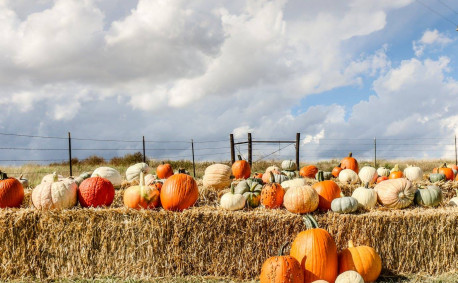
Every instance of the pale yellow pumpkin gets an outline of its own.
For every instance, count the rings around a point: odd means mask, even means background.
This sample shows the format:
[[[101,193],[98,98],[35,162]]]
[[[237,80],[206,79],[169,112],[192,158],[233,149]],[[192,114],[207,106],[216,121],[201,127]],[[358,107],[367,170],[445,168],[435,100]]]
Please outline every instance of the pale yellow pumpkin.
[[[38,185],[32,192],[32,202],[35,208],[40,209],[48,210],[49,209],[61,209],[70,208],[76,205],[77,201],[77,189],[78,187],[74,179],[70,178],[67,178],[59,180],[58,175],[54,173],[53,176],[53,182],[46,181]]]
[[[351,169],[343,169],[339,174],[338,178],[341,183],[348,184],[355,184],[358,182],[359,178],[357,173]]]
[[[281,184],[281,185],[285,190],[286,191],[291,188],[294,187],[304,186],[307,185],[306,180],[303,178],[295,178],[295,179],[283,181]]]
[[[374,189],[376,191],[379,203],[386,207],[390,208],[401,209],[407,207],[412,204],[414,199],[417,188],[406,178],[398,178],[396,179],[390,179],[382,182],[376,185]]]
[[[115,188],[120,188],[122,182],[122,178],[120,173],[115,169],[110,167],[99,167],[92,173],[91,177],[96,177],[96,176],[104,178],[109,180]]]
[[[146,163],[138,163],[129,167],[126,171],[126,180],[130,182],[131,182],[134,180],[139,180],[140,173],[142,172],[146,175],[151,169]]]
[[[230,186],[231,182],[230,175],[231,177],[231,167],[223,164],[214,164],[207,167],[205,171],[203,179],[203,183],[204,187],[220,190],[224,189]]]
[[[358,272],[351,270],[341,273],[337,278],[336,277],[335,283],[365,283],[363,278]]]
[[[287,210],[291,212],[300,214],[307,213],[315,211],[318,207],[319,201],[319,196],[317,192],[312,187],[308,186],[300,186],[298,187],[293,187],[288,190],[285,194],[283,200],[283,204]]]

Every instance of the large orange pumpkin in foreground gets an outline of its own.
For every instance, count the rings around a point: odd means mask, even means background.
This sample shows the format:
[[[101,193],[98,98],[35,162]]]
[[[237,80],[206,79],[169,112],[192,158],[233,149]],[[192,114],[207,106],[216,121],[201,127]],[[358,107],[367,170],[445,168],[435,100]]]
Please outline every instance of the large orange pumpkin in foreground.
[[[156,172],[158,178],[161,179],[166,179],[173,175],[174,174],[172,166],[170,164],[162,162],[162,164],[157,167]]]
[[[95,176],[84,180],[80,185],[77,192],[78,194],[78,199],[82,207],[89,207],[110,206],[114,199],[115,194],[115,190],[112,183],[107,179],[101,177]]]
[[[300,176],[303,177],[311,178],[315,178],[316,173],[318,172],[318,168],[316,166],[312,165],[307,165],[309,166],[305,166],[300,169]]]
[[[291,283],[304,283],[304,276],[303,271],[299,262],[294,258],[288,255],[286,257],[283,252],[285,245],[281,249],[278,256],[268,258],[263,264],[262,267],[260,277],[260,283],[270,283],[274,282]]]
[[[20,207],[24,198],[24,189],[20,181],[15,178],[8,178],[7,174],[0,171],[0,208],[15,207]]]
[[[246,160],[242,160],[241,156],[240,155],[238,156],[239,160],[233,163],[232,166],[232,175],[237,179],[246,179],[250,177],[251,173],[251,169],[250,165]]]
[[[318,209],[323,210],[330,210],[331,208],[331,202],[336,198],[342,197],[341,196],[341,190],[340,188],[334,181],[330,180],[324,180],[323,171],[320,171],[318,176],[318,180],[319,182],[312,185],[312,188],[316,190],[319,196],[319,202]]]
[[[343,250],[339,254],[339,274],[349,270],[353,270],[358,272],[363,278],[365,282],[372,282],[376,280],[379,276],[382,268],[382,264],[381,259],[377,252],[372,247],[366,246],[362,246],[354,247],[353,242],[350,240],[348,244],[348,248]]]
[[[348,156],[342,159],[340,164],[342,169],[350,169],[356,172],[357,173],[359,173],[359,169],[357,160],[353,157],[352,156],[352,152],[350,152]]]
[[[180,173],[172,176],[167,179],[164,183],[160,191],[160,198],[163,208],[167,210],[176,211],[181,211],[190,207],[197,201],[198,197],[198,187],[196,181],[190,176],[186,174]]]
[[[301,232],[297,235],[292,244],[290,254],[293,257],[300,263],[304,273],[304,282],[309,283],[321,279],[325,280],[329,282],[334,282],[338,274],[338,261],[337,248],[334,239],[326,230],[319,228],[313,228]],[[309,227],[317,227],[317,224],[313,217],[306,215],[310,224]]]

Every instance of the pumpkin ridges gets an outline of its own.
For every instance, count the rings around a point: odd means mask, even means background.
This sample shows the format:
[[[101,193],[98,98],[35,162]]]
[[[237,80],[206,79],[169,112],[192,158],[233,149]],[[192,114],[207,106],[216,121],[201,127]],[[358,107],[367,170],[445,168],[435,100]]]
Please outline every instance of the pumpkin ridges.
[[[331,203],[333,199],[338,198],[339,198],[341,194],[341,190],[339,186],[333,181],[329,180],[325,180],[314,184],[313,183],[312,188],[316,190],[319,196],[319,203],[318,208],[321,210],[327,210],[331,209]]]
[[[167,210],[177,211],[181,211],[190,207],[197,201],[198,195],[198,191],[197,184],[191,176],[181,173],[172,176],[167,179],[163,185],[161,189],[160,199],[163,207]]]
[[[20,181],[15,178],[9,178],[6,174],[0,171],[0,208],[13,207],[20,207],[24,198],[24,189]]]

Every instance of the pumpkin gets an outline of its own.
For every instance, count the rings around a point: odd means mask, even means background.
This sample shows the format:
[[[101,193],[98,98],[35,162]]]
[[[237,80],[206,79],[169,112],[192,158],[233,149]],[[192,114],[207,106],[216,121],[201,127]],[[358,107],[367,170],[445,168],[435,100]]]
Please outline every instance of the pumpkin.
[[[349,271],[355,271],[361,275],[364,280],[363,282],[371,282],[375,281],[379,277],[382,267],[382,263],[381,259],[379,255],[374,248],[367,246],[357,246],[356,248],[351,240],[348,243],[348,248],[342,250],[339,254],[339,273],[343,273]],[[353,282],[358,282],[356,281],[350,281]]]
[[[235,188],[235,193],[242,194],[246,199],[248,206],[254,208],[259,206],[260,202],[262,187],[262,186],[258,181],[251,179],[246,179],[237,184]]]
[[[126,171],[126,179],[128,182],[132,182],[134,180],[139,180],[140,174],[140,172],[147,174],[151,169],[148,164],[144,163],[138,163],[128,167],[128,169]]]
[[[333,176],[336,178],[338,178],[339,174],[343,169],[341,168],[341,164],[340,164],[336,167],[334,167],[331,173],[332,173],[332,177]]]
[[[438,186],[434,185],[429,185],[425,188],[419,187],[415,194],[415,203],[422,206],[429,207],[433,207],[437,206],[441,203],[442,199],[442,191]]]
[[[301,178],[296,178],[294,179],[285,181],[281,183],[282,186],[285,191],[286,191],[290,188],[294,187],[303,186],[307,185],[307,183],[305,179]]]
[[[269,175],[269,173],[272,171],[274,171],[278,173],[282,171],[281,170],[278,166],[274,165],[272,165],[268,167],[267,168],[265,171],[264,175],[270,176]]]
[[[176,211],[181,211],[190,207],[197,201],[198,197],[198,187],[196,181],[190,176],[186,174],[180,173],[169,177],[164,183],[161,190],[160,194],[160,198],[163,208],[167,210]]]
[[[121,175],[116,169],[108,167],[99,167],[92,173],[91,177],[95,177],[98,176],[109,180],[112,184],[115,189],[120,188],[122,182],[122,178]]]
[[[307,213],[315,211],[318,207],[319,203],[319,198],[318,194],[312,187],[308,186],[300,186],[291,188],[287,191],[284,196],[283,204],[288,211],[299,214]]]
[[[272,183],[268,183],[263,186],[261,193],[261,203],[262,203],[264,207],[273,209],[278,208],[283,204],[283,200],[285,193],[285,191],[280,184],[273,182]],[[273,173],[271,172],[270,171],[271,179],[273,178]]]
[[[19,178],[17,178],[21,184],[22,184],[23,188],[28,188],[29,186],[29,180],[25,178],[24,179],[22,173]]]
[[[340,172],[338,177],[339,181],[345,184],[355,184],[358,182],[359,178],[356,172],[350,169],[345,169]]]
[[[300,169],[300,173],[299,173],[301,177],[311,178],[315,178],[315,176],[318,172],[318,168],[316,166],[312,165],[307,165],[309,166],[305,166]]]
[[[433,173],[429,175],[429,178],[430,182],[435,183],[435,182],[444,181],[446,180],[446,176],[444,174],[440,173]]]
[[[401,209],[409,206],[413,201],[415,195],[416,189],[408,179],[402,178],[392,179],[380,183],[375,186],[374,190],[377,192],[378,202],[384,206],[390,208]]]
[[[77,192],[78,186],[74,179],[70,178],[67,178],[59,181],[58,176],[55,172],[54,175],[54,182],[45,182],[38,185],[32,192],[32,197],[31,195],[32,202],[35,208],[40,209],[48,210],[49,209],[64,209],[74,207],[77,203]]]
[[[423,177],[423,172],[421,168],[417,166],[412,166],[408,165],[404,170],[404,176],[409,180],[413,182],[414,181],[421,180]]]
[[[54,183],[54,174],[52,173],[53,174],[48,174],[43,177],[41,181],[41,183],[48,182],[52,183],[53,181]],[[64,179],[65,178],[61,175],[58,175],[58,179],[59,181]]]
[[[365,187],[359,187],[353,191],[352,196],[352,197],[356,199],[359,207],[364,209],[369,210],[374,208],[377,202],[377,194],[375,190],[368,187],[368,186],[367,182]]]
[[[391,169],[390,174],[388,178],[391,179],[403,178],[403,174],[401,170],[399,168],[397,163],[392,170]]]
[[[287,179],[292,179],[296,177],[297,177],[296,171],[282,171],[281,174],[286,176],[287,177],[289,178]]]
[[[174,175],[173,169],[171,165],[167,163],[162,162],[162,164],[158,165],[156,169],[156,173],[158,178],[161,179],[166,179],[173,175]]]
[[[149,186],[148,185],[154,184],[154,183],[159,180],[157,180],[157,176],[152,174],[148,174],[144,177],[145,185]],[[163,181],[165,181],[164,179]]]
[[[377,170],[377,174],[380,176],[384,176],[389,177],[390,173],[390,169],[383,167],[379,167]]]
[[[341,190],[339,186],[333,181],[329,180],[324,180],[323,175],[323,171],[322,171],[320,172],[319,173],[318,180],[319,182],[312,185],[312,188],[316,190],[318,194],[319,198],[319,202],[318,207],[321,210],[327,210],[331,209],[331,203],[335,198],[339,198],[341,195]]]
[[[371,184],[376,182],[378,175],[377,170],[373,167],[369,166],[365,166],[359,171],[358,176],[361,181],[362,184],[366,184],[367,183]]]
[[[232,211],[239,210],[244,208],[246,202],[246,198],[241,194],[235,192],[234,188],[234,184],[232,184],[231,187],[231,191],[226,193],[221,197],[220,204],[224,209]]]
[[[17,208],[21,206],[24,198],[24,189],[20,181],[15,178],[9,178],[6,173],[0,172],[0,208],[15,207]]]
[[[358,272],[350,270],[342,273],[337,277],[335,283],[363,283],[365,282],[363,278]]]
[[[232,174],[235,178],[236,179],[246,179],[250,177],[251,173],[251,169],[250,165],[246,160],[242,160],[242,158],[239,154],[238,156],[239,160],[233,163],[232,166]]]
[[[378,177],[376,182],[377,184],[384,181],[388,180],[388,177],[386,176],[382,176]]]
[[[268,258],[263,264],[261,270],[260,279],[260,283],[282,282],[285,283],[304,283],[304,274],[300,264],[296,259],[288,255],[286,257],[284,254],[284,249],[286,245],[283,245],[280,250],[278,256]]]
[[[447,167],[448,166],[444,163],[441,167],[438,168],[438,173],[440,173],[444,174],[447,181],[449,180],[453,180],[455,176],[454,177],[454,173],[452,169]]]
[[[86,179],[91,177],[92,173],[93,172],[84,172],[79,175],[79,176],[74,179],[77,185],[79,185]]]
[[[458,206],[458,188],[456,191],[456,196],[452,198],[449,202],[449,205],[452,206],[456,206],[454,207]]]
[[[253,174],[253,178],[260,179],[262,180],[263,174],[264,173],[256,172]]]
[[[124,205],[129,208],[138,209],[142,208],[146,209],[159,207],[160,199],[160,192],[155,185],[145,185],[144,172],[140,169],[139,178],[140,182],[138,186],[132,186],[126,189],[123,196]]]
[[[331,203],[331,210],[334,212],[342,214],[351,213],[357,211],[359,204],[357,200],[355,198],[351,197],[342,197],[338,198],[335,198]]]
[[[295,171],[297,169],[296,164],[294,161],[290,160],[283,160],[281,164],[281,168],[286,171]]]
[[[328,281],[324,280],[317,280],[315,281],[311,282],[313,283],[330,283]]]
[[[77,191],[79,201],[82,207],[89,207],[110,206],[114,199],[115,194],[115,190],[113,184],[108,179],[97,176],[95,176],[84,180],[80,185]]]
[[[317,280],[322,279],[330,282],[334,282],[337,276],[338,266],[338,262],[337,247],[333,238],[326,230],[319,228],[313,217],[306,215],[307,225],[310,229],[300,232],[293,241],[291,246],[290,255],[296,259],[300,263],[304,273],[304,282],[308,283]]]
[[[323,175],[323,180],[330,180],[332,176],[332,173],[331,172],[327,172],[325,171],[319,170],[315,176],[315,179],[319,181],[319,175],[321,171]]]
[[[207,167],[204,174],[203,179],[203,183],[204,187],[211,188],[218,190],[221,190],[230,186],[231,182],[231,167],[224,164],[214,164]]]
[[[353,157],[352,156],[352,152],[350,152],[348,156],[342,159],[340,163],[341,165],[340,167],[343,169],[350,169],[357,173],[359,172],[358,164],[357,160]]]

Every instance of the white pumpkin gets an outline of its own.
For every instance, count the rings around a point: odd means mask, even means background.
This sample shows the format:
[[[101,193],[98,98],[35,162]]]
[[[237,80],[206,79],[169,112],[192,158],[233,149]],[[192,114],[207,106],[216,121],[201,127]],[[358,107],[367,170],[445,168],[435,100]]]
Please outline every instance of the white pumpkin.
[[[282,160],[281,167],[282,169],[288,171],[295,171],[297,168],[296,163],[294,161],[290,160],[284,160],[283,162]]]
[[[384,176],[389,177],[390,173],[390,169],[383,167],[379,167],[377,170],[377,174],[380,176]]]
[[[375,190],[367,187],[359,187],[352,193],[352,197],[356,199],[358,202],[358,206],[364,209],[369,210],[374,208],[377,202],[377,194]]]
[[[351,270],[341,273],[337,278],[336,277],[335,283],[364,283],[364,279],[363,278],[358,272]]]
[[[119,188],[121,186],[122,180],[121,174],[115,169],[110,167],[99,167],[92,173],[91,177],[93,177],[98,176],[109,180],[115,188]]]
[[[364,167],[360,169],[358,174],[359,178],[360,179],[362,184],[367,184],[367,183],[371,184],[375,182],[378,176],[377,170],[373,167],[369,166],[364,166]]]
[[[230,192],[226,193],[221,197],[220,204],[224,209],[232,211],[243,209],[245,207],[246,199],[242,194],[234,193],[234,186],[232,186]]]
[[[458,197],[454,197],[450,200],[449,205],[452,206],[456,206],[454,207],[458,206]]]
[[[57,174],[54,174],[53,177],[54,177],[53,182],[44,182],[40,184],[33,190],[32,195],[32,202],[34,206],[38,209],[61,209],[70,208],[76,205],[77,201],[77,190],[78,186],[74,180],[70,178],[59,180]]]
[[[214,164],[207,167],[205,171],[203,179],[203,183],[204,187],[213,188],[219,190],[229,187],[231,183],[231,178],[230,180],[231,173],[231,169],[228,165],[222,164]]]
[[[52,183],[54,180],[54,172],[53,174],[49,174],[44,176],[42,179],[41,183],[46,183],[44,182]],[[58,175],[58,180],[62,180],[65,178],[61,175]]]
[[[157,176],[152,174],[147,174],[144,179],[146,187],[147,186],[148,186],[152,184],[156,181],[157,181]]]
[[[408,180],[413,181],[421,180],[423,177],[423,172],[421,168],[416,166],[408,166],[408,167],[404,169],[404,175]]]
[[[355,184],[358,182],[359,178],[356,172],[350,169],[345,169],[340,172],[338,177],[339,181],[345,184]]]
[[[286,191],[290,188],[294,187],[298,187],[307,185],[306,180],[303,178],[296,178],[294,179],[285,181],[281,183],[282,188]]]
[[[392,179],[384,181],[376,185],[374,189],[377,193],[378,202],[384,206],[390,208],[401,209],[407,207],[412,204],[416,193],[417,189],[408,179],[404,178],[400,178],[396,179]]]
[[[146,175],[151,169],[148,164],[144,163],[138,163],[129,167],[126,171],[126,180],[130,182],[135,180],[139,180],[140,172],[142,172]]]
[[[272,171],[276,171],[281,172],[280,168],[278,166],[274,165],[270,166],[269,166],[266,170],[264,174],[270,175],[268,174]]]

